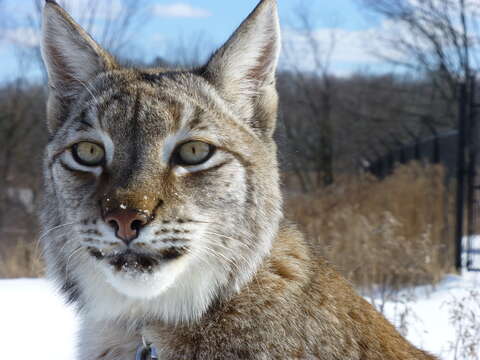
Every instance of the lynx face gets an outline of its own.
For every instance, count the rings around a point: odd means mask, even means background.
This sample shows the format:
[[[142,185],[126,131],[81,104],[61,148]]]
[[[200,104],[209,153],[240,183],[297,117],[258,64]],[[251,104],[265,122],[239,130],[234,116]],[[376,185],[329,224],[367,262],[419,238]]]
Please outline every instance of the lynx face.
[[[197,86],[194,76],[165,80],[161,75],[153,81],[143,79],[141,74],[118,74],[109,78],[107,88],[92,84],[96,92],[77,102],[78,112],[74,112],[57,134],[54,146],[49,147],[52,175],[62,202],[66,221],[74,223],[73,232],[77,243],[106,275],[109,282],[119,291],[133,297],[145,297],[156,296],[174,283],[178,275],[187,270],[190,262],[218,265],[232,270],[233,264],[241,266],[241,255],[251,258],[250,249],[259,245],[254,243],[246,212],[246,201],[252,201],[248,189],[253,186],[242,163],[248,162],[247,145],[233,143],[226,126],[218,123],[220,118],[229,116],[216,109],[196,104],[185,95],[185,101],[178,98],[180,89],[173,94],[169,94],[168,83],[172,81],[185,82],[185,88]],[[204,101],[212,101],[206,95]],[[128,78],[119,81],[118,77]]]
[[[44,10],[43,55],[48,71],[51,89],[48,107],[48,122],[51,138],[46,152],[45,173],[47,192],[43,217],[45,230],[52,233],[44,241],[49,270],[69,296],[89,313],[97,317],[159,316],[168,321],[189,321],[199,317],[216,297],[239,289],[248,281],[270,249],[281,217],[276,156],[272,135],[275,124],[277,100],[274,77],[279,48],[278,22],[274,1],[267,0],[262,2],[231,38],[204,67],[190,71],[123,69],[54,2],[48,2]]]

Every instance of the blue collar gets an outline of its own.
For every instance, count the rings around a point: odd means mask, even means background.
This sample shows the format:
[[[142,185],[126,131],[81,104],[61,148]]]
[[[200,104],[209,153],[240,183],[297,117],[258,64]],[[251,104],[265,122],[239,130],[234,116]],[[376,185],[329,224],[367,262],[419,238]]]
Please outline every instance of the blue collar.
[[[155,346],[146,342],[143,336],[142,337],[142,342],[137,349],[136,353],[135,360],[158,360],[158,352]]]

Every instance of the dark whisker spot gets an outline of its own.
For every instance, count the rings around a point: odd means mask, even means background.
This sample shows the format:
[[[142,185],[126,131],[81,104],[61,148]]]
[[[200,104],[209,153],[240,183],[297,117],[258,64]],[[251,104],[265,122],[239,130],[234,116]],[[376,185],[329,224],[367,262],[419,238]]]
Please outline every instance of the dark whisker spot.
[[[103,259],[104,257],[100,251],[96,249],[92,248],[90,248],[88,249],[90,254],[94,257],[99,260]]]
[[[86,234],[102,236],[102,233],[99,231],[95,229],[89,229],[87,230],[80,230],[79,232],[82,234]]]
[[[168,260],[172,260],[177,258],[184,254],[186,251],[186,249],[184,248],[180,248],[172,247],[168,249],[161,252],[163,259]]]
[[[190,239],[186,238],[180,238],[175,237],[175,238],[160,239],[156,239],[157,242],[160,242],[165,244],[170,243],[187,243],[191,241]],[[153,244],[153,241],[152,242]]]

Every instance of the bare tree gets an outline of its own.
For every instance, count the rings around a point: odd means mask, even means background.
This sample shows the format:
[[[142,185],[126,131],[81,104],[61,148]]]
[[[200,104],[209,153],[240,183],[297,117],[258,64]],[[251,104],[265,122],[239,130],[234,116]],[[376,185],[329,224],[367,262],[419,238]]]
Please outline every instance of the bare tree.
[[[40,185],[41,159],[42,150],[47,139],[43,123],[45,114],[44,104],[45,98],[44,89],[40,86],[30,86],[24,81],[20,80],[4,86],[0,90],[0,239],[12,239],[11,233],[12,229],[22,229],[27,232],[35,228],[36,221],[33,215],[34,202]]]
[[[58,2],[65,10],[73,15],[78,23],[88,32],[94,35],[94,38],[104,47],[113,53],[118,54],[122,53],[140,28],[145,25],[148,19],[147,12],[146,0],[86,0],[73,2],[77,6],[75,7],[67,0],[59,0]],[[35,29],[40,29],[41,23],[41,17],[44,0],[34,0],[35,9],[34,13],[29,16],[29,22]]]
[[[451,101],[456,98],[457,86],[459,82],[467,80],[479,66],[478,52],[480,44],[480,3],[476,0],[358,0],[373,12],[379,14],[393,23],[395,31],[385,37],[393,54],[384,57],[397,64],[422,72],[430,77],[440,95],[447,101]]]
[[[74,17],[76,21],[100,43],[105,48],[115,55],[121,58],[130,57],[136,51],[131,51],[131,41],[138,32],[147,22],[149,18],[147,12],[147,0],[84,0],[72,2],[67,0],[58,0],[57,2],[68,12]],[[33,0],[33,11],[24,13],[23,18],[17,19],[19,23],[26,24],[38,34],[40,34],[42,19],[42,12],[44,0]],[[39,69],[43,72],[45,80],[46,76],[41,58],[40,51],[40,45],[25,47],[18,43],[16,51],[19,63],[24,62],[28,59]]]
[[[180,35],[174,40],[166,43],[166,47],[168,52],[167,56],[175,65],[189,68],[203,65],[208,59],[208,58],[212,53],[215,48],[213,42],[205,32],[199,32],[188,35]]]
[[[308,161],[299,164],[296,160],[292,162],[292,166],[305,191],[320,186],[326,186],[332,184],[334,179],[334,127],[332,121],[332,115],[335,95],[335,83],[331,74],[331,61],[336,45],[336,34],[334,30],[330,30],[328,42],[320,43],[315,30],[316,25],[312,13],[311,3],[307,6],[306,2],[302,2],[296,11],[296,28],[295,35],[284,44],[284,52],[290,66],[291,70],[288,80],[290,90],[302,96],[292,96],[300,102],[303,109],[302,113],[291,113],[284,110],[284,123],[285,131],[289,141],[297,145],[303,158]],[[300,68],[298,54],[299,50],[309,58],[311,69]],[[314,164],[313,168],[309,168],[307,164]]]

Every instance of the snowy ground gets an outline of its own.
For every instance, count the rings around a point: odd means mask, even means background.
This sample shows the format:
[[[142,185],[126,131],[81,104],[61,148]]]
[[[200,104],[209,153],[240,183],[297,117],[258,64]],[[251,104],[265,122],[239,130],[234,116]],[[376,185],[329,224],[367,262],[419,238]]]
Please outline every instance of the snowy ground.
[[[427,286],[406,290],[395,296],[396,300],[386,302],[383,312],[413,344],[436,355],[445,360],[480,360],[480,273],[466,272],[462,276],[452,275],[446,276],[436,287]],[[477,355],[473,356],[469,355],[465,349],[473,344]],[[378,296],[374,301],[380,308],[382,301]],[[471,335],[466,334],[467,330]]]
[[[462,260],[465,267],[468,261],[470,268],[480,269],[480,236],[476,235],[477,236],[464,237],[463,244],[463,249],[469,249],[468,256],[465,250]]]
[[[20,279],[18,280],[0,280],[0,359],[8,359],[25,360],[33,358],[37,360],[73,360],[75,352],[75,334],[79,323],[71,308],[65,306],[46,280]],[[479,316],[480,312],[480,295],[475,301],[471,295],[471,291],[480,291],[480,273],[466,273],[462,276],[448,276],[434,289],[427,287],[418,288],[406,291],[397,297],[398,302],[387,302],[384,309],[387,316],[407,333],[407,337],[416,345],[434,353],[446,360],[454,360],[454,352],[450,350],[458,339],[457,332],[465,331],[451,324],[451,318],[457,315],[470,333],[474,332],[475,325],[480,332]],[[476,359],[465,355],[456,359]],[[456,354],[463,351],[460,347]],[[378,305],[381,299],[376,299]]]
[[[46,280],[40,279],[19,279],[17,280],[0,280],[0,359],[10,360],[25,360],[29,359],[42,360],[73,360],[75,356],[75,335],[77,328],[77,320],[72,309],[64,305],[61,299]]]

